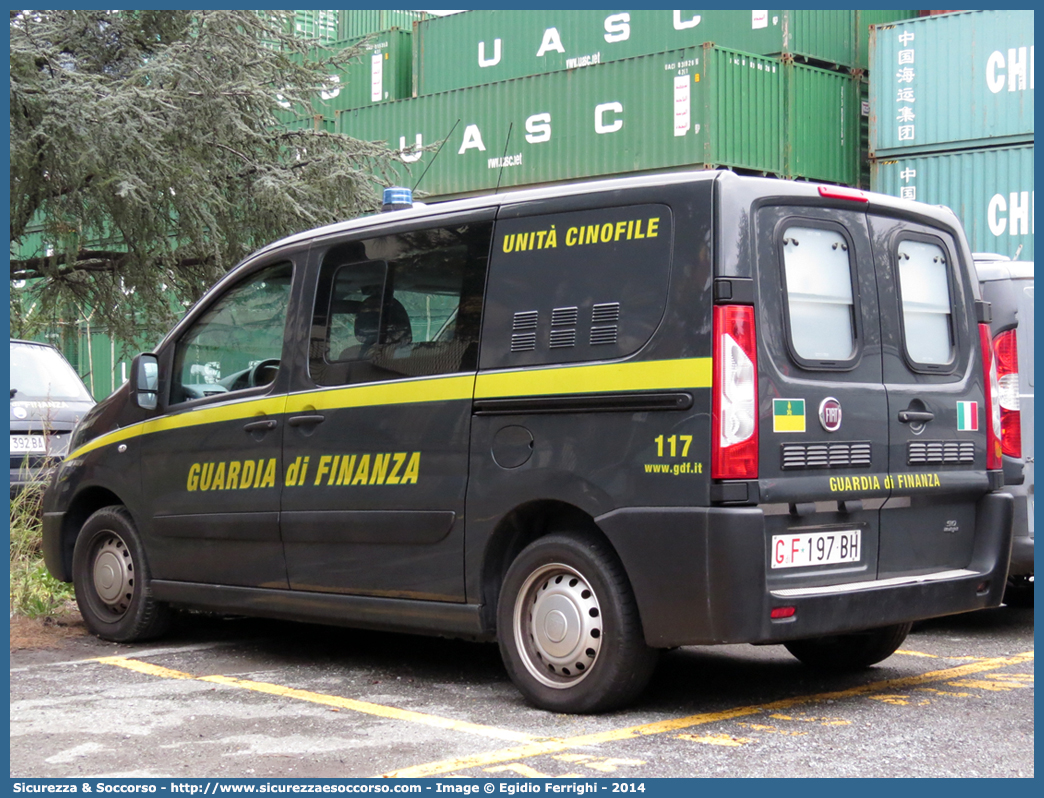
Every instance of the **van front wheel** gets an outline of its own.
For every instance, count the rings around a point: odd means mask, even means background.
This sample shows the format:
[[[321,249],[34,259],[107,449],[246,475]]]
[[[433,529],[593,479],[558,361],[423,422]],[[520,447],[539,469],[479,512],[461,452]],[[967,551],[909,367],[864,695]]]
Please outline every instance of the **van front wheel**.
[[[142,545],[134,524],[127,510],[121,506],[109,506],[96,511],[85,522],[76,541],[73,558],[73,579],[78,608],[89,630],[101,638],[117,642],[129,642],[157,637],[169,626],[170,612],[168,605],[153,600],[149,586],[149,574]]]
[[[646,685],[654,669],[658,652],[646,646],[637,607],[624,569],[610,546],[592,536],[553,534],[533,542],[518,555],[505,575],[498,606],[498,635],[502,658],[514,683],[531,703],[546,710],[575,713],[595,713],[617,708],[635,699]]]
[[[903,642],[912,627],[912,623],[903,623],[859,632],[802,640],[791,641],[784,644],[788,651],[803,663],[818,670],[843,671],[859,670],[880,662],[893,654]]]

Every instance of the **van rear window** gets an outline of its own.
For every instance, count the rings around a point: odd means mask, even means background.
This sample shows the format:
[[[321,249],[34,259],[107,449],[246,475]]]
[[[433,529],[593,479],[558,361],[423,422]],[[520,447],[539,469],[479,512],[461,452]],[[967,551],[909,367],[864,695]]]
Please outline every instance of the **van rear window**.
[[[793,226],[785,229],[783,235],[783,251],[788,319],[792,347],[799,358],[809,361],[849,361],[856,353],[850,249],[847,240],[837,229]]]
[[[946,253],[937,244],[914,240],[901,240],[897,250],[900,295],[903,317],[904,338],[907,355],[913,363],[932,366],[949,364],[953,358],[952,311]]]

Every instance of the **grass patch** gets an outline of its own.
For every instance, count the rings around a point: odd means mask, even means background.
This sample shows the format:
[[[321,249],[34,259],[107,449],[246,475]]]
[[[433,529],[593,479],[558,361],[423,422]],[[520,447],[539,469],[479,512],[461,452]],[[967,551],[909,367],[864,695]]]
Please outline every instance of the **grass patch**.
[[[10,607],[12,614],[33,618],[53,616],[74,596],[72,585],[55,580],[47,571],[42,554],[41,502],[43,490],[42,486],[29,486],[10,500]]]

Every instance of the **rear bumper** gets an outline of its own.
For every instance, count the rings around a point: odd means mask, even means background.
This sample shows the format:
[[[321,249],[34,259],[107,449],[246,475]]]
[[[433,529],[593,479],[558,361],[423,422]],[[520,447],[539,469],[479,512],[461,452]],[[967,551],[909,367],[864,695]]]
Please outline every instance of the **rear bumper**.
[[[1029,500],[1024,485],[1010,489],[1014,496],[1014,503],[1012,552],[1009,570],[1009,574],[1013,576],[1025,576],[1034,574],[1034,540],[1029,525]]]
[[[767,585],[764,516],[758,507],[620,509],[596,519],[618,552],[632,582],[648,644],[657,647],[728,643],[769,643],[847,632],[998,606],[1002,600],[1011,549],[1013,498],[1005,492],[985,494],[976,506],[976,535],[972,557],[966,568],[880,580],[807,588],[770,589]],[[770,611],[777,607],[794,607],[791,618],[771,620]]]

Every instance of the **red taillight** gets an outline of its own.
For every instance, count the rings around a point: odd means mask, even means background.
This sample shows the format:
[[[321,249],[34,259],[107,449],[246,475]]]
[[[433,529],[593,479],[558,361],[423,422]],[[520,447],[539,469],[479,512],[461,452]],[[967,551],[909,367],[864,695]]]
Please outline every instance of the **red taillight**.
[[[993,345],[999,389],[998,401],[1000,406],[1001,428],[1001,441],[1003,454],[1013,457],[1022,457],[1021,434],[1021,422],[1019,388],[1018,353],[1016,331],[1013,329],[999,334],[993,341]]]
[[[979,324],[985,383],[985,401],[987,416],[986,430],[987,444],[987,470],[998,470],[1002,468],[1002,458],[1001,441],[1002,435],[1000,405],[999,400],[1000,389],[997,377],[997,370],[993,355],[989,324]]]
[[[758,474],[758,427],[756,343],[753,307],[740,305],[721,305],[713,308],[713,338],[712,461],[712,477],[716,479],[756,479]]]

